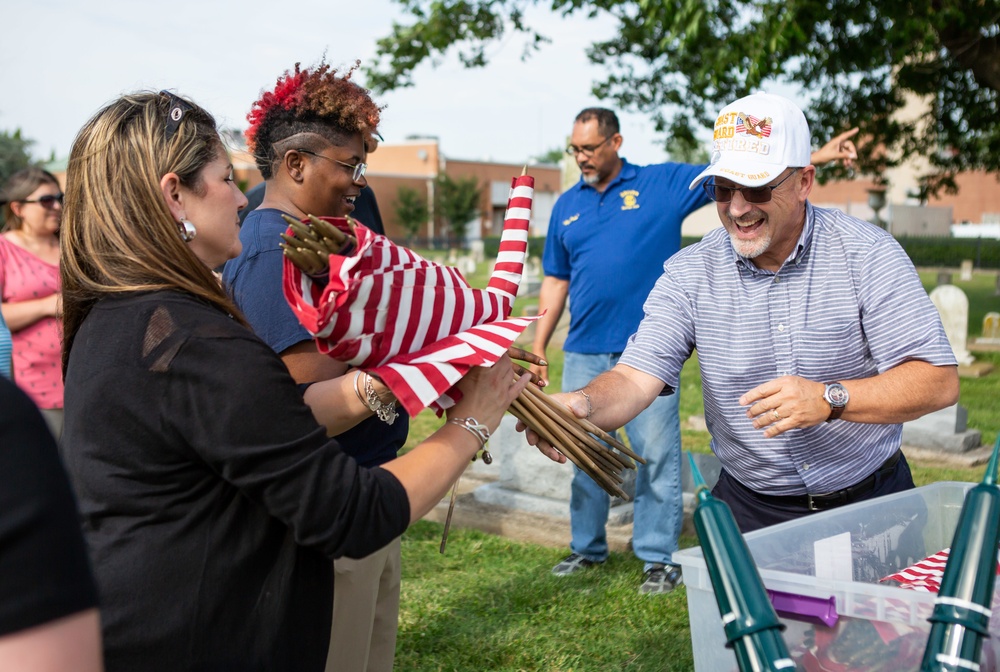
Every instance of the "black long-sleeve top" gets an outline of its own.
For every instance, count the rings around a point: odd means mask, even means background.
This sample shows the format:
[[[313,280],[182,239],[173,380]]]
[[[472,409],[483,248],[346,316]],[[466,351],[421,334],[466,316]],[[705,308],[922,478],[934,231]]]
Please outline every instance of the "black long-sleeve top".
[[[409,521],[409,502],[401,483],[385,469],[360,469],[318,425],[281,360],[246,328],[211,306],[180,292],[154,292],[104,299],[96,305],[76,335],[67,370],[65,424],[61,448],[76,491],[100,595],[107,670],[322,670],[327,654],[332,599],[331,558],[367,556],[401,534]]]
[[[11,381],[0,375],[0,637],[39,626],[97,606],[97,596],[77,518],[78,514],[67,477],[57,453],[56,444],[41,414],[30,398]]]

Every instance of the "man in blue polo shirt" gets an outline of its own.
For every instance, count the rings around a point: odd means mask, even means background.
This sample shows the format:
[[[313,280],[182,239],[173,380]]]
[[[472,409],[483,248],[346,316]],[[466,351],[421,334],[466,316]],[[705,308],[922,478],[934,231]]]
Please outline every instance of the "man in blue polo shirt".
[[[617,155],[623,141],[615,112],[601,108],[587,108],[577,115],[567,151],[575,157],[582,172],[581,181],[560,197],[551,216],[543,259],[544,275],[538,308],[546,313],[537,323],[533,352],[543,355],[568,297],[571,308],[571,324],[565,344],[563,391],[578,390],[599,374],[614,367],[628,339],[643,318],[642,304],[662,271],[663,262],[679,249],[683,218],[710,201],[704,193],[685,188],[705,166],[671,163],[636,167]],[[681,582],[680,568],[671,563],[683,517],[680,476],[680,432],[677,394],[657,398],[647,409],[624,427],[632,447],[648,462],[637,473],[634,507],[633,551],[646,565],[640,592],[651,594],[670,592]],[[608,554],[606,523],[610,506],[609,496],[583,472],[575,468],[571,492],[572,553],[552,570],[560,577],[604,561]]]
[[[572,319],[564,348],[563,391],[579,390],[602,372],[612,370],[643,317],[643,303],[662,272],[664,262],[680,248],[682,222],[690,213],[711,202],[705,192],[687,187],[706,166],[677,163],[635,166],[617,154],[623,142],[616,113],[604,108],[586,108],[577,115],[567,153],[573,155],[582,173],[580,181],[559,198],[551,216],[543,259],[544,274],[538,307],[546,313],[537,323],[533,351],[542,357],[568,298]],[[632,551],[645,563],[641,594],[670,593],[682,580],[680,568],[672,563],[683,518],[680,472],[680,434],[677,393],[656,397],[644,411],[624,426],[632,448],[647,461],[636,473]],[[608,554],[606,523],[611,501],[606,493],[580,470],[575,468],[571,491],[571,554],[551,571],[561,577],[605,561]],[[847,166],[856,155],[852,129],[835,137],[811,156],[814,163],[842,159]],[[541,367],[532,367],[545,379],[548,373]]]

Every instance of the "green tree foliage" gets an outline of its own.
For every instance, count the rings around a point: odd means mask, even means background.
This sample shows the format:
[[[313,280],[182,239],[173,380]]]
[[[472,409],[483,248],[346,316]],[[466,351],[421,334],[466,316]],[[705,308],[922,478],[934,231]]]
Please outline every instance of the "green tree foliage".
[[[560,14],[605,15],[617,21],[617,36],[589,47],[588,57],[608,74],[593,86],[594,94],[624,109],[647,113],[658,129],[693,147],[697,128],[712,127],[717,109],[743,95],[781,82],[799,88],[811,102],[806,112],[817,141],[855,125],[862,127],[861,165],[875,175],[911,156],[926,156],[932,169],[924,178],[924,194],[951,186],[954,173],[970,169],[1000,171],[1000,0],[510,0],[396,0],[413,19],[378,42],[377,59],[367,72],[369,85],[382,90],[411,85],[413,69],[420,63],[454,49],[469,68],[486,63],[485,48],[512,33],[524,35],[526,56],[549,40],[525,20],[525,9],[541,4]],[[914,98],[927,104],[915,117],[899,114]]]
[[[668,139],[666,148],[672,160],[676,162],[694,164],[701,164],[708,163],[710,159],[708,150],[704,144],[682,136],[673,136]]]
[[[475,177],[454,179],[443,173],[438,177],[436,193],[437,197],[437,211],[445,221],[454,241],[461,241],[465,238],[468,223],[479,214],[479,205],[481,189]]]
[[[35,141],[23,137],[19,128],[11,133],[0,129],[0,186],[14,173],[33,164],[29,150]]]
[[[422,227],[426,225],[429,217],[429,212],[426,200],[422,197],[418,191],[408,187],[402,186],[397,189],[395,208],[396,217],[402,228],[406,231],[408,246],[412,246],[413,240],[419,233]]]
[[[532,157],[536,162],[549,164],[560,165],[565,155],[565,148],[559,147],[554,147],[542,154]]]

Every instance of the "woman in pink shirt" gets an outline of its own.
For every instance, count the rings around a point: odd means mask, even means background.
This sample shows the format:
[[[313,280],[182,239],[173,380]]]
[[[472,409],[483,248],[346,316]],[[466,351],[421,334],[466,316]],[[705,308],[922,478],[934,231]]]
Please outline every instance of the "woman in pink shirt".
[[[0,310],[12,334],[14,380],[42,410],[57,437],[62,431],[63,383],[61,374],[59,308],[61,289],[59,273],[59,232],[62,215],[62,193],[59,183],[53,175],[39,168],[28,168],[11,175],[0,194],[0,200],[4,203],[5,225],[0,238]]]

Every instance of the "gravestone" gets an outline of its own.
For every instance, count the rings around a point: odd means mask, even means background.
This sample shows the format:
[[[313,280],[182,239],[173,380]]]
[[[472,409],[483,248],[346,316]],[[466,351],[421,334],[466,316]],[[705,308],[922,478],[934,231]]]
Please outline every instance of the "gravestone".
[[[981,440],[981,432],[967,428],[967,410],[956,404],[903,424],[902,441],[904,445],[962,453],[979,447]],[[930,297],[939,312],[947,336],[960,368],[970,366],[974,359],[967,351],[968,299],[962,290],[952,285],[942,285],[932,290]]]
[[[517,295],[521,297],[532,296],[537,296],[540,290],[541,282],[540,273],[540,265],[537,257],[528,257],[525,263]]]
[[[936,285],[939,286],[952,284],[952,273],[947,271],[939,271],[937,275]],[[997,284],[1000,286],[1000,283]]]
[[[960,268],[960,281],[967,282],[972,280],[973,270],[973,260],[962,260]]]
[[[473,492],[475,499],[481,503],[562,518],[569,520],[569,505],[571,484],[574,468],[571,463],[559,464],[542,455],[536,448],[528,444],[523,434],[513,430],[517,420],[510,416],[505,416],[490,443],[494,469],[499,465],[497,481],[476,488]],[[608,526],[628,525],[632,519],[632,504],[613,497]],[[627,481],[622,487],[630,495],[634,493],[634,484]]]
[[[930,294],[930,298],[938,310],[948,339],[959,365],[969,366],[974,360],[967,348],[968,328],[968,300],[964,292],[953,285],[942,285],[935,288]]]
[[[967,428],[967,410],[959,403],[903,424],[902,444],[921,448],[936,449],[956,453],[964,453],[979,447],[981,443],[981,431]]]
[[[485,250],[484,241],[480,239],[470,241],[469,246],[472,257],[476,263],[482,263],[485,259]]]
[[[1000,313],[994,312],[989,312],[984,317],[981,337],[976,339],[977,343],[994,345],[995,344],[1000,344]]]
[[[488,443],[494,462],[488,466],[477,460],[469,467],[472,472],[497,479],[473,490],[473,496],[479,503],[546,515],[562,519],[569,525],[569,505],[574,468],[571,463],[561,464],[551,461],[527,442],[523,434],[514,429],[517,420],[507,415]],[[714,487],[722,467],[714,454],[693,453],[694,460],[709,488]],[[612,497],[608,523],[609,529],[631,524],[633,517],[633,503]],[[681,467],[681,480],[685,512],[689,513],[695,507],[694,486],[687,456],[682,454]],[[630,496],[634,494],[635,470],[627,470],[623,488]]]
[[[995,286],[995,290],[994,295],[996,296],[1000,296],[1000,273],[998,273],[996,277]]]
[[[475,259],[471,256],[467,255],[463,255],[458,257],[456,261],[453,265],[458,269],[460,273],[467,278],[476,272],[477,265]]]

